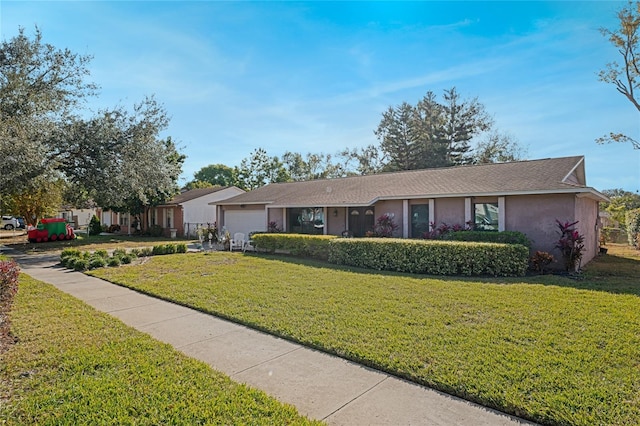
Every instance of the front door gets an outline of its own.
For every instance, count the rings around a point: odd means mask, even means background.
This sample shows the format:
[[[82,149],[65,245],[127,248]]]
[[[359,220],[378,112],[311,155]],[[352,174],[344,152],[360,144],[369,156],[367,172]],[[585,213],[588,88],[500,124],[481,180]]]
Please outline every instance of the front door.
[[[366,236],[366,232],[373,231],[375,218],[374,207],[351,207],[348,209],[349,213],[349,229],[355,237],[361,237]]]

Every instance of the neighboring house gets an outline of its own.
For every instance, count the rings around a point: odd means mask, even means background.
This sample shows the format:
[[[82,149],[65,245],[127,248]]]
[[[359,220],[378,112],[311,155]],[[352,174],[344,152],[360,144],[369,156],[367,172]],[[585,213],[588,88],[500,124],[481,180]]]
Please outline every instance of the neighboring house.
[[[586,185],[584,156],[569,157],[515,162],[419,170],[324,180],[271,184],[226,200],[217,204],[218,225],[225,227],[231,234],[238,232],[266,231],[270,221],[286,232],[341,235],[345,230],[356,236],[362,236],[373,228],[376,218],[389,213],[399,227],[395,236],[405,238],[421,238],[431,225],[445,223],[450,225],[472,223],[478,228],[499,231],[509,230],[524,232],[532,242],[532,251],[539,250],[550,252],[558,259],[559,253],[553,248],[559,237],[556,220],[573,222],[578,221],[577,228],[585,237],[584,264],[598,253],[598,203],[608,201],[604,195]]]
[[[246,192],[241,189],[234,186],[227,187],[217,187],[201,188],[183,192],[172,199],[171,201],[159,206],[150,208],[148,212],[147,222],[151,225],[160,225],[163,229],[163,235],[170,236],[173,229],[177,235],[184,236],[195,236],[197,228],[208,223],[212,224],[217,221],[216,209],[210,205]]]
[[[76,229],[86,229],[91,219],[94,215],[99,214],[99,209],[95,208],[79,209],[71,207],[65,207],[59,211],[57,217],[63,218],[71,225]]]

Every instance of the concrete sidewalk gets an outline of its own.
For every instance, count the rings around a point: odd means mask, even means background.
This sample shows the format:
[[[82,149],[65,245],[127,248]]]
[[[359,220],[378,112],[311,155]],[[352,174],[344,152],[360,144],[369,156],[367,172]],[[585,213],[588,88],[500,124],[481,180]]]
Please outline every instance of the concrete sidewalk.
[[[348,361],[181,306],[144,295],[99,279],[57,267],[58,255],[15,255],[7,251],[20,265],[23,272],[39,280],[49,283],[94,307],[159,340],[170,344],[187,355],[205,362],[213,368],[226,374],[234,380],[262,390],[281,401],[294,405],[301,414],[334,425],[519,425],[530,423],[394,377]]]

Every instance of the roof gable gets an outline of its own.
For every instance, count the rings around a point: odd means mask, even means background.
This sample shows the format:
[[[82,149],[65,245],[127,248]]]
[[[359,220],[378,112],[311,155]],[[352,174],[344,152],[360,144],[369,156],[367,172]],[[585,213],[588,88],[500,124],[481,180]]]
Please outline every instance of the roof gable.
[[[568,184],[580,186],[586,186],[586,180],[584,162],[584,156],[581,159],[564,178],[563,182]]]

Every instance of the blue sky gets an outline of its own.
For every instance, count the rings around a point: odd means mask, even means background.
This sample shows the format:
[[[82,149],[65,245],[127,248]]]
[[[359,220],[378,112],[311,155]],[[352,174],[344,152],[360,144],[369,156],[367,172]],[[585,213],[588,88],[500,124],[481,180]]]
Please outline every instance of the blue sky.
[[[0,1],[0,36],[6,40],[16,35],[21,25],[31,35],[36,24],[42,30],[45,42],[95,57],[90,65],[91,79],[101,87],[100,96],[86,105],[93,110],[121,105],[130,106],[153,93],[172,117],[167,134],[177,141],[186,157],[182,183],[192,179],[194,172],[211,163],[237,165],[258,146],[279,157],[286,151],[333,154],[345,148],[359,147],[378,142],[373,133],[384,110],[403,101],[416,104],[428,90],[440,95],[454,85],[465,98],[477,97],[494,119],[498,129],[510,134],[527,148],[529,159],[577,155],[586,156],[587,184],[600,190],[620,187],[633,192],[640,190],[640,152],[629,145],[597,145],[593,140],[613,130],[640,138],[640,114],[614,87],[598,81],[597,72],[618,55],[598,30],[601,26],[615,28],[615,13],[625,2],[530,2],[484,1],[416,2],[283,2],[149,1]]]

